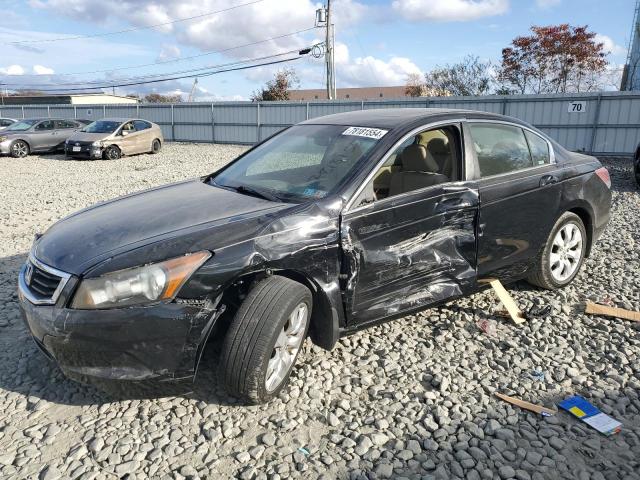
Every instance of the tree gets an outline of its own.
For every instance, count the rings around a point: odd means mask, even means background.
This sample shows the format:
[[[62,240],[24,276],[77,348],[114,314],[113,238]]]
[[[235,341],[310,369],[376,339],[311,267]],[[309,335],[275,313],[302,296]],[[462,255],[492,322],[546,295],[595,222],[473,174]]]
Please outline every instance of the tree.
[[[294,69],[284,69],[277,72],[272,80],[268,81],[263,88],[254,92],[251,97],[251,101],[272,101],[289,100],[290,96],[290,90],[295,87],[299,86],[299,80]]]
[[[170,95],[165,95],[156,93],[147,94],[144,98],[144,101],[148,103],[179,103],[183,100],[180,94]]]
[[[466,96],[486,95],[490,93],[494,82],[492,70],[492,63],[489,61],[483,62],[476,56],[468,55],[460,62],[452,65],[438,66],[425,74],[425,88],[439,96],[453,95]]]
[[[417,73],[413,73],[408,75],[405,87],[405,95],[412,97],[421,97],[427,95],[427,90],[426,86],[424,82],[423,75]]]
[[[595,41],[596,33],[588,31],[588,26],[571,26],[565,23],[557,26],[531,27],[532,35],[516,37],[510,46],[502,50],[502,62],[498,79],[511,86],[519,93],[559,93],[588,91],[600,88],[597,77],[604,72],[608,64],[603,44]]]

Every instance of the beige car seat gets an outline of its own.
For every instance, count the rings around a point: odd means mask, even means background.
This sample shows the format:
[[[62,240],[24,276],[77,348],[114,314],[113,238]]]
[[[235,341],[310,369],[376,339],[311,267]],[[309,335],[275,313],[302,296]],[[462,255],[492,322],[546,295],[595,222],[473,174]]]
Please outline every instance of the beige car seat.
[[[402,171],[393,173],[390,180],[389,195],[391,196],[434,185],[448,181],[448,177],[438,173],[438,164],[427,150],[425,146],[420,144],[412,144],[405,148],[401,155],[402,167]]]

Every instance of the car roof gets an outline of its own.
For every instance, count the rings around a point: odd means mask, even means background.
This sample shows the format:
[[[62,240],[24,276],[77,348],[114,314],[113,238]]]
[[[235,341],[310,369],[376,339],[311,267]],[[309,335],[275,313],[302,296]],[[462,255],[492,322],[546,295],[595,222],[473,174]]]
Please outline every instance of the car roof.
[[[118,117],[115,117],[111,118],[105,118],[95,120],[97,121],[107,121],[118,122],[122,123],[130,121],[142,120],[151,123],[150,121],[139,118],[132,118]]]
[[[358,126],[389,129],[400,128],[421,120],[427,121],[455,117],[459,117],[508,121],[519,124],[525,123],[515,118],[497,114],[472,110],[432,108],[381,108],[379,109],[369,109],[333,114],[315,118],[302,122],[304,124]]]

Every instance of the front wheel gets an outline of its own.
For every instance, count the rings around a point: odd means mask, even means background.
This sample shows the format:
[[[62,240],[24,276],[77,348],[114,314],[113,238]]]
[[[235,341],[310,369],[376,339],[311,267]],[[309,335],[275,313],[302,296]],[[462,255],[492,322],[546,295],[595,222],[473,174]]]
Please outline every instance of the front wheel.
[[[121,151],[117,146],[113,145],[107,147],[104,152],[103,154],[103,158],[107,160],[116,160],[120,158],[121,158]]]
[[[531,284],[547,289],[554,289],[561,288],[569,284],[576,276],[584,260],[586,250],[587,238],[585,226],[579,216],[570,212],[565,212],[557,221],[553,228],[545,246],[539,257],[534,271],[527,279]]]
[[[10,149],[12,157],[17,158],[21,158],[25,157],[29,154],[30,148],[29,150],[29,145],[25,142],[21,140],[17,140],[12,144]]]
[[[270,276],[258,283],[248,294],[232,321],[223,343],[220,362],[220,378],[228,393],[248,403],[264,403],[275,397],[286,385],[308,330],[312,309],[312,293],[302,284],[281,276]]]

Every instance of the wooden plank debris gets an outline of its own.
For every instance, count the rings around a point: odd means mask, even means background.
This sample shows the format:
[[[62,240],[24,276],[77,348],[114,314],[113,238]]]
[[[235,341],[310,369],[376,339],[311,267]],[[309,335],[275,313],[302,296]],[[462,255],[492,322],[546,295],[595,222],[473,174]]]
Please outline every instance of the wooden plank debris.
[[[640,322],[640,312],[625,310],[625,309],[598,304],[588,301],[587,300],[585,311],[585,313],[589,314],[609,316],[628,320]]]
[[[508,396],[500,393],[495,393],[496,396],[502,400],[522,408],[539,414],[554,415],[557,413],[557,410],[551,409],[545,407],[521,400],[517,398]]]
[[[491,279],[481,279],[480,283],[489,283],[504,306],[510,317],[515,324],[521,324],[527,320],[511,296],[499,280],[490,278]]]

